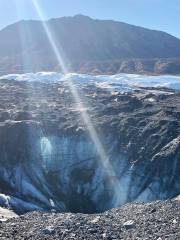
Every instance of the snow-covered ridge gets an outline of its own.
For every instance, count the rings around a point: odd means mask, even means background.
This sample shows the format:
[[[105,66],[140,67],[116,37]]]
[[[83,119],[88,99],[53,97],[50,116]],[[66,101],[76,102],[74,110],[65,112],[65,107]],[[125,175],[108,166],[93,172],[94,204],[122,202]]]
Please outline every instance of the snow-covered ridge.
[[[119,90],[126,91],[130,91],[138,87],[165,87],[178,90],[180,87],[180,76],[163,75],[161,76],[152,76],[132,74],[124,74],[110,75],[112,76],[106,75],[101,75],[95,76],[84,74],[68,73],[70,74],[63,74],[55,72],[40,72],[36,73],[16,74],[5,75],[0,77],[0,80],[5,79],[21,81],[27,81],[34,82],[32,81],[51,82],[66,81],[70,80],[77,84],[82,84],[93,83],[100,87],[105,88],[115,88]]]

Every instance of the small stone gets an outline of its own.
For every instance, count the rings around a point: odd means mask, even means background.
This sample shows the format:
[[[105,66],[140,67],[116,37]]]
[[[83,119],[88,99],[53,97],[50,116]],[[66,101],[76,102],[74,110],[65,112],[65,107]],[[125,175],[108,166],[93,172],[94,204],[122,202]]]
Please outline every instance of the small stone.
[[[177,220],[175,219],[171,222],[174,224],[178,223],[177,222]]]
[[[97,223],[99,221],[100,217],[98,216],[94,218],[91,222],[92,223]]]
[[[47,228],[43,229],[43,234],[47,235],[51,235],[55,234],[55,230],[51,227],[45,227]]]
[[[127,229],[127,230],[135,227],[135,222],[132,220],[130,220],[126,222],[122,225]]]
[[[150,213],[155,213],[156,212],[156,208],[154,208],[150,210]]]
[[[107,234],[105,233],[102,234],[103,239],[106,238]]]
[[[92,234],[97,233],[97,229],[90,228],[90,229],[87,230]]]
[[[1,218],[0,221],[0,223],[2,223],[7,221],[7,219]]]

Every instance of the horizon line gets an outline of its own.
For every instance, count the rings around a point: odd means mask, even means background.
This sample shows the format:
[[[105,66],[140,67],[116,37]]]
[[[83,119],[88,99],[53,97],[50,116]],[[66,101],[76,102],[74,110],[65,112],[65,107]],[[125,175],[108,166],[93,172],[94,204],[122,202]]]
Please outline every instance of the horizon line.
[[[111,21],[113,22],[125,24],[145,29],[152,31],[162,32],[170,35],[180,40],[180,36],[177,36],[164,30],[157,29],[146,27],[141,25],[137,25],[132,23],[127,22],[114,19],[109,19],[92,17],[84,14],[78,13],[80,14],[70,15],[66,15],[57,17],[53,17],[45,19],[43,21],[40,19],[31,18],[27,19],[22,19],[11,23],[1,28],[0,27],[0,32],[7,28],[8,27],[21,22],[28,22],[33,21],[42,22],[46,22],[57,19],[70,18],[81,17],[85,17],[95,21]]]

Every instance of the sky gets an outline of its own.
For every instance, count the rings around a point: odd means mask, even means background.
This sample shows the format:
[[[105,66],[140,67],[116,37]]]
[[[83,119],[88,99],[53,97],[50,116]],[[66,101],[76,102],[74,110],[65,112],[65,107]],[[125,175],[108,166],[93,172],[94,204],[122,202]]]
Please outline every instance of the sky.
[[[100,19],[111,19],[153,29],[160,30],[167,32],[179,38],[180,38],[180,0],[35,0],[43,12],[47,19],[60,17],[65,16],[72,16],[77,14],[81,14],[89,16],[93,18]],[[27,20],[30,19],[38,19],[38,16],[33,5],[33,0],[0,0],[0,29],[1,29],[8,25],[23,19]]]

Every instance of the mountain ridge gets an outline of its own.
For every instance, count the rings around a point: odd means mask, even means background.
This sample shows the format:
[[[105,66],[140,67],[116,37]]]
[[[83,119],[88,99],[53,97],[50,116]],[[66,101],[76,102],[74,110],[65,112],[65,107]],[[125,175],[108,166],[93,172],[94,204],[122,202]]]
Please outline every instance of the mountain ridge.
[[[89,17],[81,15],[76,15],[73,17],[66,17],[50,19],[44,22],[37,20],[23,20],[8,26],[0,31],[0,72],[8,73],[17,72],[49,71],[62,70],[56,58],[44,27],[45,23],[56,45],[57,49],[64,61],[68,69],[68,72],[74,72],[91,73],[96,71],[102,73],[107,73],[107,68],[112,73],[122,72],[135,73],[145,72],[158,73],[155,66],[159,64],[158,60],[162,60],[162,67],[167,66],[161,73],[180,73],[180,39],[162,31],[153,30],[125,23],[112,20],[105,20],[93,19]],[[114,61],[118,61],[118,67],[114,68]],[[169,70],[169,61],[173,66]],[[153,60],[153,63],[145,61],[143,60]],[[141,60],[139,64],[138,58]],[[147,72],[146,68],[150,68]],[[104,62],[110,62],[107,64]]]
[[[177,39],[180,40],[180,38],[170,33],[165,31],[152,28],[150,28],[140,25],[133,24],[126,22],[111,19],[107,19],[93,18],[83,14],[76,14],[72,16],[65,16],[52,18],[42,21],[44,22],[48,22],[56,20],[62,20],[79,18],[83,19],[87,19],[96,21],[100,21],[109,22],[118,23],[135,27],[148,30],[147,29],[151,31],[164,33]],[[23,19],[18,21],[17,21],[13,23],[9,24],[4,27],[0,29],[0,32],[9,27],[16,24],[23,22],[42,22],[41,20],[35,19]]]

